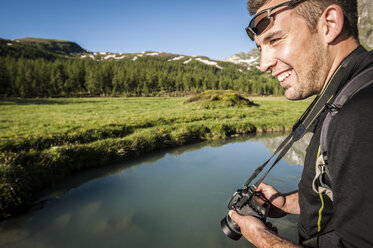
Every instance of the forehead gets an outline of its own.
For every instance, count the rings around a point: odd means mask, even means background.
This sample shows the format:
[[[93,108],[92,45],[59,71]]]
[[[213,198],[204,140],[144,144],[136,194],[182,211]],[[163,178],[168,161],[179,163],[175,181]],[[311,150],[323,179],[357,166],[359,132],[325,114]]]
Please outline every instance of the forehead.
[[[263,10],[266,9],[270,8],[272,7],[283,3],[288,1],[290,0],[268,0],[270,1],[266,1],[263,6],[262,6],[258,9],[256,13],[258,13]]]

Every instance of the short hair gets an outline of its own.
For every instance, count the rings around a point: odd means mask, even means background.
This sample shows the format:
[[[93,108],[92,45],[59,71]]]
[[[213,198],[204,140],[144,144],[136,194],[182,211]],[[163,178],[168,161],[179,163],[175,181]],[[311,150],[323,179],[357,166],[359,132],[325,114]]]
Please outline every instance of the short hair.
[[[344,22],[343,31],[345,31],[349,34],[353,36],[358,41],[358,17],[357,0],[307,0],[301,2],[295,6],[295,10],[297,14],[304,18],[307,22],[311,30],[315,30],[319,19],[323,12],[328,6],[332,4],[336,4],[340,6],[343,12],[344,18]],[[248,0],[247,5],[250,14],[255,14],[260,7],[272,0]]]

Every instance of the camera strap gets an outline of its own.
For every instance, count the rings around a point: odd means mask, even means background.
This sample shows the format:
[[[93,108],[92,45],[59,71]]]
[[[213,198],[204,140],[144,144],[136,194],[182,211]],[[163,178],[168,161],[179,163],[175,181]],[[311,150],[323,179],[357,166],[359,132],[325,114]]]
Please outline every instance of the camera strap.
[[[271,170],[281,159],[285,155],[295,142],[302,138],[307,131],[309,131],[311,126],[317,118],[324,110],[329,103],[333,100],[338,89],[341,83],[346,83],[348,79],[351,75],[346,71],[347,67],[352,64],[356,66],[358,64],[359,56],[354,56],[362,53],[367,50],[360,46],[343,60],[327,83],[324,89],[320,95],[316,97],[306,110],[294,125],[291,132],[282,142],[269,159],[256,169],[249,179],[245,182],[244,187],[247,188],[251,183],[262,171],[265,167],[273,158],[277,154],[279,154],[276,159],[266,173],[251,186],[255,190],[268,174]]]

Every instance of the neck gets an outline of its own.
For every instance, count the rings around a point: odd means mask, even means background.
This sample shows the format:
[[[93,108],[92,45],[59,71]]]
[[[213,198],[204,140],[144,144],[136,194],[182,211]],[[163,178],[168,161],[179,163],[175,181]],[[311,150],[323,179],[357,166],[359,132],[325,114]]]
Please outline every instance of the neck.
[[[336,70],[343,60],[345,58],[353,51],[359,46],[359,43],[356,39],[351,36],[343,38],[342,36],[338,41],[336,41],[329,45],[328,51],[331,56],[329,57],[331,58],[329,62],[330,68],[328,75],[325,81],[324,82],[323,87],[319,94],[324,91],[324,89],[330,79]]]

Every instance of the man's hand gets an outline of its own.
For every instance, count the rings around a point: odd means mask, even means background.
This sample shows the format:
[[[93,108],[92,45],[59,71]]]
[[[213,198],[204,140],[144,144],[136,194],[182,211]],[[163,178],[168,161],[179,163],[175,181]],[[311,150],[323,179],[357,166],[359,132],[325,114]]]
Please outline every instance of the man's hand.
[[[276,234],[275,229],[270,225],[266,226],[262,221],[255,217],[251,216],[241,216],[236,212],[230,209],[229,215],[234,222],[235,222],[240,226],[241,232],[246,239],[257,247],[269,247],[273,248],[278,247],[299,247],[288,241],[281,238]],[[271,230],[268,228],[270,226]]]
[[[252,216],[243,216],[239,215],[236,211],[230,210],[229,215],[233,221],[237,223],[240,227],[242,235],[250,242],[255,245],[260,238],[262,233],[265,231],[269,231],[263,222],[257,218]]]
[[[289,194],[282,194],[279,192],[273,187],[264,183],[262,183],[258,186],[257,191],[261,192],[265,197],[271,204],[270,209],[267,217],[278,218],[282,217],[290,213],[291,214],[299,214],[298,192],[297,194],[297,192]]]

